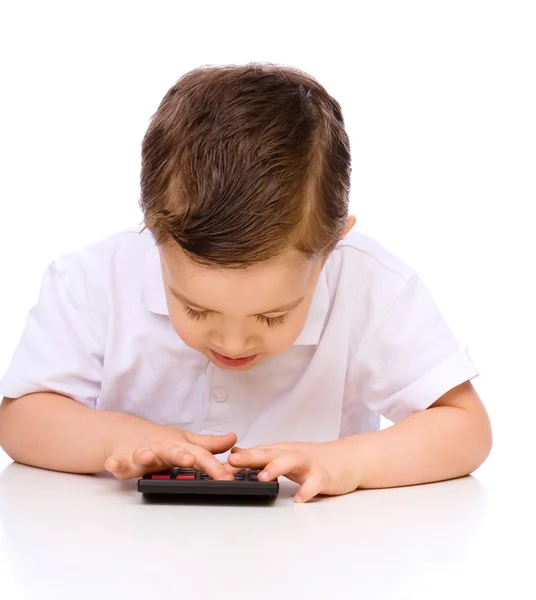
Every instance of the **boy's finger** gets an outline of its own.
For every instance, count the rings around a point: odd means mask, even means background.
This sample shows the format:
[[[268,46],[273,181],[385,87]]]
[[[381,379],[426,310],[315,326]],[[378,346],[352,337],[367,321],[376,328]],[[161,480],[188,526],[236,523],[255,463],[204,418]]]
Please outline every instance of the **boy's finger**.
[[[322,492],[326,485],[325,478],[322,474],[317,471],[311,471],[311,472],[300,488],[295,496],[295,500],[299,503],[308,501],[318,494]]]
[[[125,480],[137,476],[136,469],[130,460],[123,456],[114,456],[107,459],[104,465],[105,469],[113,474],[118,479]]]
[[[196,457],[195,468],[204,472],[213,479],[222,480],[234,480],[233,474],[229,473],[227,469],[225,469],[224,465],[208,451],[200,447],[195,451]]]
[[[176,465],[165,462],[161,459],[153,448],[142,448],[135,451],[133,455],[133,460],[138,476],[142,476],[146,473],[157,472],[162,471],[168,468]]]
[[[112,473],[120,469],[120,465],[118,459],[112,456],[112,457],[107,458],[107,459],[104,464],[104,469]]]
[[[212,453],[200,446],[192,445],[190,448],[189,444],[187,448],[175,446],[164,448],[159,453],[159,457],[171,465],[194,468],[206,472],[212,479],[235,479],[224,468],[222,464],[216,459]]]
[[[185,431],[186,439],[190,442],[205,449],[213,454],[226,452],[228,450],[236,443],[237,437],[235,433],[229,433],[219,436],[213,435],[197,434]]]
[[[306,469],[307,465],[305,458],[300,454],[291,452],[287,452],[267,464],[259,474],[258,478],[262,481],[272,481],[293,471],[297,471]]]
[[[240,472],[243,471],[243,467],[234,467],[229,464],[230,463],[226,463],[222,465],[226,473],[233,475],[235,475]]]
[[[251,451],[262,450],[271,450],[277,447],[274,445],[256,445],[258,446],[253,446],[248,449],[247,450]],[[243,451],[247,448],[244,448],[240,447],[236,445],[231,449],[231,453],[235,454]],[[278,448],[283,449],[285,449],[279,445],[277,445]]]
[[[258,448],[242,449],[236,452],[229,454],[228,459],[229,464],[234,467],[247,467],[256,468],[263,467],[280,456],[285,451],[275,447],[266,447],[262,448]]]
[[[162,446],[153,449],[157,458],[164,466],[163,469],[167,466],[192,467],[196,460],[195,455],[187,449],[178,445],[171,446]]]
[[[128,470],[129,461],[123,456],[111,456],[106,460],[104,465],[105,469],[113,473],[120,473],[124,472]]]
[[[157,456],[152,448],[147,447],[143,448],[138,448],[133,454],[133,462],[141,466],[151,467],[158,462]]]

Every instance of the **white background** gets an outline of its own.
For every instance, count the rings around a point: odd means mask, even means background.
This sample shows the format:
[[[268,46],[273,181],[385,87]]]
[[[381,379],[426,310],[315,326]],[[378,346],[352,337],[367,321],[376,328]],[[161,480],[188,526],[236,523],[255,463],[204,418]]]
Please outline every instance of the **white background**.
[[[530,443],[535,422],[536,258],[535,226],[536,178],[536,10],[534,1],[491,0],[328,2],[176,1],[0,2],[0,374],[6,370],[30,308],[36,301],[43,269],[57,256],[141,221],[138,200],[140,143],[150,119],[167,89],[184,73],[200,65],[267,61],[299,67],[316,77],[341,104],[353,148],[352,208],[361,230],[373,236],[418,270],[461,341],[469,346],[482,376],[474,381],[491,414],[495,438],[493,453],[476,475],[490,496],[487,527],[474,548],[474,558],[460,557],[460,578],[450,571],[430,583],[436,595],[450,582],[472,576],[474,590],[502,579],[507,589],[518,583],[530,597],[525,586],[533,571],[526,545],[534,520],[531,481],[534,451]],[[96,523],[113,531],[130,518],[148,527],[160,513],[131,513],[122,496],[99,488],[92,497],[89,487],[99,481],[61,478],[60,484],[73,487],[64,504],[56,496],[58,474],[47,474],[49,503],[43,502],[41,514],[61,526],[65,504],[84,514],[85,493],[89,527]],[[418,506],[437,507],[437,518],[447,535],[438,535],[438,545],[465,524],[459,520],[465,500],[461,488],[432,488],[429,504],[426,487],[406,489]],[[15,575],[31,548],[17,548],[0,526],[0,579],[11,600],[23,599],[26,577]],[[6,497],[31,501],[32,491],[23,471],[11,470],[5,481],[20,481]],[[45,571],[65,574],[62,560],[54,569],[57,547],[32,576],[39,585]],[[17,530],[36,512],[22,500]],[[406,545],[400,554],[381,558],[392,572],[393,561],[405,562]],[[344,520],[344,505],[368,496],[339,498],[336,510]],[[321,512],[312,512],[305,531],[313,533]],[[122,557],[117,553],[99,563],[113,568]],[[422,556],[422,576],[435,577]],[[387,521],[385,527],[403,529],[404,524]],[[374,507],[359,505],[369,519]],[[100,510],[89,506],[95,498],[103,503]],[[0,450],[0,472],[8,462]],[[152,527],[141,539],[154,539]],[[300,524],[297,513],[286,524]],[[133,598],[140,580],[134,577]]]
[[[536,245],[534,232],[536,144],[535,29],[534,1],[452,1],[448,2],[203,2],[7,2],[0,4],[0,171],[0,372],[5,372],[31,306],[36,302],[42,271],[55,257],[141,221],[137,205],[141,140],[150,118],[169,86],[187,71],[201,65],[265,61],[296,66],[315,76],[342,105],[351,141],[353,159],[352,208],[360,229],[377,239],[418,270],[461,341],[468,345],[482,375],[474,382],[490,412],[495,430],[495,448],[485,468],[506,465],[512,474],[530,449],[526,441],[534,422]]]

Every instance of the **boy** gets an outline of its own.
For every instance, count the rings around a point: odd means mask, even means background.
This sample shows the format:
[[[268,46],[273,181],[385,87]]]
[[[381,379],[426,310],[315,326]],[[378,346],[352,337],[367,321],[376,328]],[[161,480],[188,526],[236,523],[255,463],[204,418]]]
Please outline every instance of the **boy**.
[[[366,235],[350,232],[356,220],[348,215],[350,151],[340,106],[316,80],[295,69],[254,63],[243,66],[204,67],[186,74],[168,91],[153,117],[142,144],[141,200],[145,229],[120,234],[51,263],[44,276],[38,304],[33,308],[9,369],[0,383],[0,444],[15,461],[50,469],[89,474],[106,469],[122,480],[173,466],[196,467],[221,480],[246,467],[265,467],[259,478],[268,480],[284,475],[301,484],[295,500],[302,503],[319,494],[338,495],[360,488],[402,486],[463,476],[480,466],[492,448],[489,418],[470,381],[477,373],[467,351],[460,348],[423,284],[411,269]],[[384,415],[395,424],[379,431],[379,415]],[[213,454],[224,454],[223,464]]]

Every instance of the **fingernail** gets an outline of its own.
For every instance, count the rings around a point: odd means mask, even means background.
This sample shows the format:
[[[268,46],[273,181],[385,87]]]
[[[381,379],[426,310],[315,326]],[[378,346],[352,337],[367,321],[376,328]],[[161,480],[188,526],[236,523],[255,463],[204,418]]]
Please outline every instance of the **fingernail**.
[[[242,455],[238,453],[235,453],[233,454],[234,460],[239,461],[242,459]]]
[[[269,478],[269,474],[267,472],[263,471],[258,475],[259,480],[260,479],[265,480]]]
[[[303,502],[303,499],[301,495],[297,494],[296,494],[295,498],[296,502],[301,503],[299,502]]]
[[[186,453],[188,454],[183,455],[183,459],[187,460],[188,459],[192,457],[193,455],[190,453]]]

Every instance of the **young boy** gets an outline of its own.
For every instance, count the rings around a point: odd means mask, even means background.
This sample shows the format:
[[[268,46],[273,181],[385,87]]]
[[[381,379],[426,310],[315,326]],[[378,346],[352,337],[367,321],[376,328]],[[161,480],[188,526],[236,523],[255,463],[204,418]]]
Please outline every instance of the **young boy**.
[[[421,280],[413,271],[374,240],[351,230],[357,219],[348,216],[350,151],[340,106],[315,79],[296,69],[254,63],[243,66],[203,67],[186,74],[168,91],[153,117],[142,144],[141,201],[146,228],[127,231],[51,263],[44,276],[38,304],[32,310],[8,371],[0,382],[0,444],[16,462],[80,474],[107,470],[122,480],[173,466],[194,466],[221,480],[246,467],[264,467],[261,480],[285,475],[301,485],[295,500],[304,502],[319,494],[339,495],[361,488],[403,486],[468,475],[484,461],[492,446],[489,418],[470,380],[478,374],[466,349],[460,348]],[[379,431],[380,414],[395,424]]]

